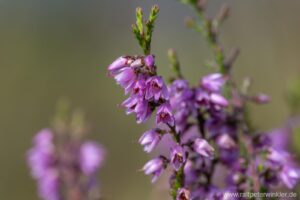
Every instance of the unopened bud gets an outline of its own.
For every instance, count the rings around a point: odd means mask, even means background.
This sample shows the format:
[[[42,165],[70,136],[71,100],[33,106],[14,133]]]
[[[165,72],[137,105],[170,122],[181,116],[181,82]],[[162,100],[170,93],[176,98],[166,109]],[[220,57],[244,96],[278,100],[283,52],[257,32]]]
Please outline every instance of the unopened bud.
[[[229,16],[230,10],[228,6],[229,5],[224,4],[221,8],[218,14],[218,20],[222,22],[223,21]]]
[[[261,94],[256,95],[251,98],[252,101],[258,104],[265,104],[270,102],[270,97],[268,95],[264,94],[261,93]]]

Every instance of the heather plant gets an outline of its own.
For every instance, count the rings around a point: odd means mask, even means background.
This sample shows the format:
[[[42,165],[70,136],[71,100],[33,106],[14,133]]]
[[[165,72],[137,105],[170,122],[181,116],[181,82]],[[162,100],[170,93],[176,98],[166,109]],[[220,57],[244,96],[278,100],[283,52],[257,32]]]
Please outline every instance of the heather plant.
[[[31,172],[32,177],[36,180],[38,188],[39,197],[44,200],[100,200],[99,182],[97,180],[97,174],[104,161],[105,152],[103,147],[95,141],[85,140],[85,137],[88,130],[82,112],[78,111],[70,112],[67,103],[64,101],[59,104],[57,113],[54,119],[52,128],[45,128],[38,132],[34,137],[32,147],[27,154],[27,159]]]
[[[238,48],[233,48],[229,53],[225,52],[219,40],[220,29],[229,12],[228,7],[223,6],[215,17],[208,17],[206,13],[206,0],[181,0],[180,2],[192,8],[197,13],[197,18],[188,20],[187,25],[198,32],[207,40],[213,55],[213,60],[209,62],[214,72],[199,78],[198,84],[192,85],[184,76],[175,50],[169,50],[168,54],[173,75],[168,83],[157,72],[156,58],[151,51],[151,42],[154,24],[159,11],[158,6],[152,7],[148,19],[144,20],[141,7],[136,9],[136,23],[132,26],[134,34],[144,54],[140,55],[125,55],[118,58],[108,67],[109,75],[123,88],[128,98],[120,105],[126,110],[126,114],[134,114],[138,123],[146,123],[153,114],[156,121],[154,127],[147,131],[140,137],[139,142],[147,153],[151,153],[164,137],[171,136],[172,140],[167,142],[171,144],[168,155],[162,152],[146,163],[142,169],[146,175],[151,175],[153,184],[168,166],[172,171],[169,178],[170,194],[174,200],[231,199],[251,199],[246,196],[228,197],[223,194],[229,193],[266,192],[276,191],[280,188],[294,189],[300,178],[300,170],[293,156],[289,151],[289,139],[295,125],[290,120],[281,128],[268,131],[257,130],[250,120],[249,104],[255,104],[262,105],[268,103],[270,99],[267,95],[261,93],[255,94],[250,93],[251,80],[247,78],[240,85],[235,82],[232,71],[234,62],[239,54]],[[216,175],[221,170],[225,177]]]

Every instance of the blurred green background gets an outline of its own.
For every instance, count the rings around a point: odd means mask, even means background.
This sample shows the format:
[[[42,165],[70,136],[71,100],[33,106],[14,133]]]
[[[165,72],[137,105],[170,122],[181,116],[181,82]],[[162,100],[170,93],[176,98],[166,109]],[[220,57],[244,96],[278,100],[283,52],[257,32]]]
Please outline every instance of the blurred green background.
[[[193,14],[191,10],[181,5],[174,0],[91,0],[85,1],[81,0],[0,0],[0,111],[0,200],[37,200],[35,183],[29,175],[25,160],[26,150],[30,147],[32,136],[40,129],[49,125],[57,100],[61,97],[68,97],[75,107],[79,107],[85,110],[93,131],[91,137],[105,145],[108,152],[107,162],[100,175],[102,182],[102,192],[107,200],[142,200],[159,199],[153,192],[156,188],[150,184],[149,178],[138,171],[148,158],[136,141],[148,125],[137,126],[132,116],[128,117],[116,105],[124,99],[123,92],[106,74],[106,67],[117,57],[124,54],[136,54],[141,52],[131,32],[130,26],[134,21],[134,12],[136,7],[141,5],[147,12],[153,4],[158,4],[161,9],[153,39],[153,51],[156,55],[159,72],[164,75],[168,75],[169,71],[166,54],[167,49],[171,47],[178,51],[184,74],[194,83],[209,70],[203,67],[204,60],[212,56],[204,40],[196,33],[184,27],[184,18]],[[253,117],[257,127],[265,130],[282,125],[288,111],[284,96],[288,81],[300,76],[300,38],[300,1],[292,0],[253,0],[249,1],[233,0],[224,1],[210,0],[209,5],[209,13],[214,14],[222,3],[227,2],[231,8],[231,16],[224,26],[221,39],[225,47],[240,47],[242,51],[235,65],[235,78],[241,80],[248,75],[254,79],[253,91],[264,92],[272,96],[272,103],[266,106],[253,107]]]

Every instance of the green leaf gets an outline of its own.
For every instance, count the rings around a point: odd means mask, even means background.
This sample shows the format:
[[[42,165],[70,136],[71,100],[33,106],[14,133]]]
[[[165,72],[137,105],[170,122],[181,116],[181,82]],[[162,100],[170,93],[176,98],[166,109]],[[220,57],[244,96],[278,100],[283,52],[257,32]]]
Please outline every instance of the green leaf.
[[[141,36],[142,34],[143,36],[143,15],[142,10],[139,6],[136,10],[136,25],[138,30]]]
[[[177,53],[174,51],[176,50],[170,49],[168,51],[168,56],[171,68],[174,72],[178,79],[179,78],[183,78],[183,76],[181,72],[180,66],[180,62],[179,64]]]
[[[146,23],[144,25],[143,19],[143,15],[142,10],[139,6],[136,10],[136,24],[132,25],[133,32],[135,36],[139,43],[139,44],[143,51],[145,55],[146,55],[150,54],[151,50],[152,32],[153,34],[155,20],[156,20],[159,11],[159,7],[156,5],[152,7],[149,17]]]

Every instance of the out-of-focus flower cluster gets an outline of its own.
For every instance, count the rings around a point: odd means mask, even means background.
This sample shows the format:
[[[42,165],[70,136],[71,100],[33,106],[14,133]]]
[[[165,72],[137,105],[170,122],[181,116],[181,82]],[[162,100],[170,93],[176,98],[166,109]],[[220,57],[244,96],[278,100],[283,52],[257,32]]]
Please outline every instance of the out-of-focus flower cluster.
[[[37,181],[39,195],[41,199],[48,200],[77,199],[75,200],[95,200],[99,198],[98,183],[97,185],[96,174],[103,163],[105,152],[102,146],[93,141],[83,141],[78,139],[74,139],[71,135],[60,135],[49,129],[44,129],[39,132],[36,135],[33,139],[33,145],[27,154],[27,158],[28,164],[31,170],[32,177]]]

